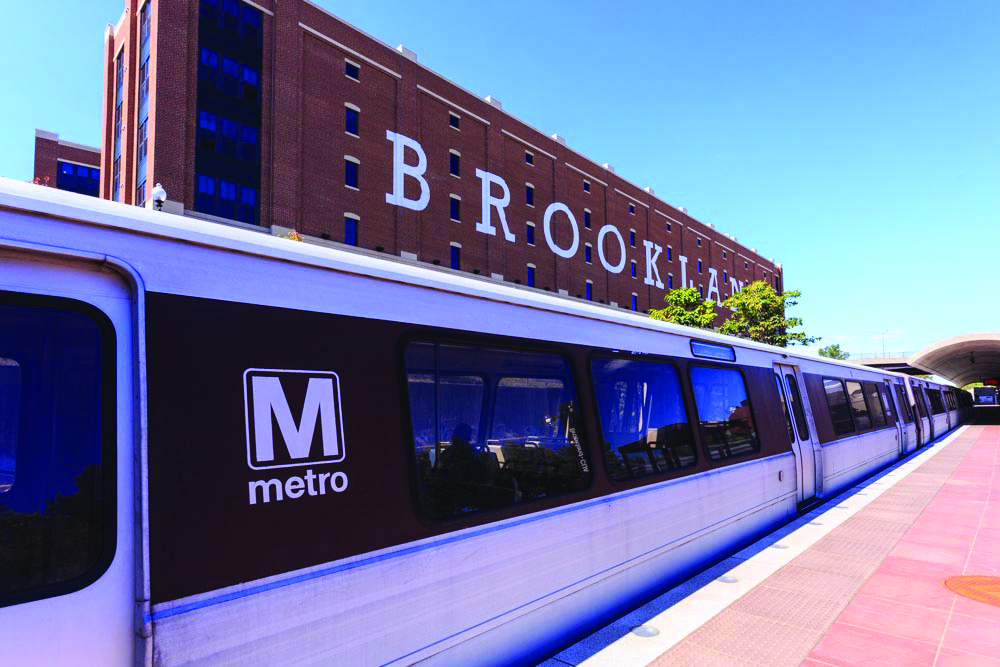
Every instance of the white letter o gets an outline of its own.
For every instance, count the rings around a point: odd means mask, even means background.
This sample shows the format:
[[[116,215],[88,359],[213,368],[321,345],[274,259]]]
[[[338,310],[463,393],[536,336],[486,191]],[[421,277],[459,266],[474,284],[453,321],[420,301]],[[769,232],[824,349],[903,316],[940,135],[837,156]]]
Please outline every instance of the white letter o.
[[[599,232],[597,240],[599,258],[602,264],[607,271],[617,274],[623,272],[626,262],[626,251],[624,239],[619,231],[612,225],[609,224],[602,227]],[[604,238],[609,233],[614,235],[619,242],[620,250],[620,260],[618,264],[613,266],[607,261],[604,252]]]
[[[554,202],[547,207],[544,215],[543,228],[546,241],[553,253],[562,258],[572,258],[578,250],[579,242],[579,233],[576,220],[569,208],[564,204],[560,202]],[[559,248],[553,240],[551,233],[551,218],[555,212],[562,212],[566,214],[572,227],[573,233],[573,241],[569,248],[565,249]]]

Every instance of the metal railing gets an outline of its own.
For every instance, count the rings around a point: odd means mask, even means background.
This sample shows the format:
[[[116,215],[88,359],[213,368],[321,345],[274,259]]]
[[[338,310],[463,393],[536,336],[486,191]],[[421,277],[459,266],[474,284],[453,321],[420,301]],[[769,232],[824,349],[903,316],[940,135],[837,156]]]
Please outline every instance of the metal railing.
[[[879,352],[850,354],[847,359],[851,360],[880,359],[896,359],[900,358],[907,359],[912,356],[918,351],[912,350],[910,351],[886,351],[885,353]]]

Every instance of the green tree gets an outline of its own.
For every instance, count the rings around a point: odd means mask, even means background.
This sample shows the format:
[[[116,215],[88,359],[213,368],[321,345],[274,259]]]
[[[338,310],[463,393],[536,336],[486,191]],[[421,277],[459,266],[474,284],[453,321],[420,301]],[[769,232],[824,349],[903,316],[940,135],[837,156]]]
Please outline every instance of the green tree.
[[[786,309],[795,305],[801,293],[797,291],[788,291],[779,295],[771,285],[763,281],[756,281],[730,296],[722,305],[733,310],[733,314],[719,329],[720,333],[737,336],[768,344],[784,347],[790,343],[808,345],[821,339],[799,332],[791,332],[790,330],[803,324],[801,318],[789,318],[785,316]]]
[[[651,309],[649,315],[651,319],[704,329],[711,329],[713,323],[717,316],[715,309],[715,302],[711,300],[703,300],[699,294],[697,288],[690,287],[669,290],[664,298],[667,307],[660,309]]]
[[[850,357],[846,351],[842,350],[839,344],[832,344],[822,348],[818,351],[818,355],[828,358],[840,360],[846,360]]]

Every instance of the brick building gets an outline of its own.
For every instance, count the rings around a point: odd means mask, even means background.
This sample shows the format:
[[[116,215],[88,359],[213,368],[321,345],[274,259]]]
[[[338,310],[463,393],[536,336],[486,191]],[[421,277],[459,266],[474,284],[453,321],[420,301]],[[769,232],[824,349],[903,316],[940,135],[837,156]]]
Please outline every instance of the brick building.
[[[35,130],[34,173],[35,182],[52,187],[98,197],[100,184],[100,168],[101,154],[100,149],[60,140],[58,134],[41,130]]]
[[[665,290],[688,283],[718,301],[754,279],[782,287],[781,267],[715,230],[618,176],[610,165],[598,165],[570,149],[562,138],[545,134],[503,112],[500,101],[475,95],[422,66],[411,50],[386,46],[305,0],[128,0],[124,14],[106,33],[101,196],[143,206],[154,183],[161,182],[169,195],[166,210],[237,224],[294,229],[309,240],[351,245],[639,311],[661,305]]]

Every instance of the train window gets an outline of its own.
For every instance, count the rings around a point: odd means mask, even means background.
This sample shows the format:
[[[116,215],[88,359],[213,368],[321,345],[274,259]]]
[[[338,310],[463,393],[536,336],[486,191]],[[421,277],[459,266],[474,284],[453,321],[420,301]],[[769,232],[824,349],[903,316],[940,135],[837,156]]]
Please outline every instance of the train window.
[[[955,398],[952,392],[946,390],[945,396],[949,410],[953,410],[957,409],[957,406]]]
[[[933,414],[940,414],[946,411],[942,402],[940,390],[928,389],[927,394]]]
[[[789,393],[788,398],[799,434],[800,440],[807,440],[810,438],[808,424],[803,409],[796,378],[793,374],[789,373],[786,376]]]
[[[716,461],[759,451],[760,447],[742,374],[738,370],[696,366],[691,366],[690,377],[700,424],[702,439],[712,460]]]
[[[881,401],[878,386],[870,382],[865,382],[863,386],[869,408],[872,424],[876,429],[885,427],[887,423],[882,402]]]
[[[114,550],[114,529],[108,493],[113,487],[113,471],[102,468],[106,447],[113,447],[113,422],[101,410],[114,404],[105,400],[104,362],[114,350],[98,322],[82,313],[30,305],[0,305],[0,536],[0,606],[70,592],[90,583],[107,567]]]
[[[912,387],[918,414],[920,418],[927,417],[927,413],[925,401],[922,392],[922,388],[918,386]]]
[[[831,419],[834,430],[837,435],[842,435],[854,432],[855,428],[842,381],[837,379],[824,378],[823,383]]]
[[[906,391],[901,384],[896,384],[896,396],[899,400],[900,411],[903,416],[903,421],[908,424],[913,421],[913,412],[910,408],[910,402],[907,398]]]
[[[715,359],[725,361],[735,361],[736,357],[734,348],[728,345],[710,343],[692,340],[690,344],[693,356],[710,359]]]
[[[481,510],[493,509],[580,489],[589,483],[589,464],[578,436],[577,404],[571,370],[565,358],[552,354],[440,343],[414,342],[406,347],[406,362],[417,471],[418,493],[421,506],[432,517],[443,518]]]
[[[774,374],[780,400],[782,407],[787,430],[790,439],[790,443],[795,444],[795,436],[788,406],[786,399],[781,377],[779,373],[775,372]]]
[[[693,466],[697,461],[692,430],[688,420],[677,371],[669,363],[599,358],[592,361],[592,371],[602,435],[605,463],[609,476],[618,481],[633,479]]]
[[[895,422],[893,406],[893,398],[891,392],[891,385],[886,384],[884,385],[879,385],[879,391],[882,397],[882,401],[885,408],[886,418],[888,422],[891,418]]]
[[[856,427],[858,431],[865,431],[872,428],[872,422],[866,405],[865,398],[862,386],[860,382],[852,381],[844,381],[848,395],[851,412]]]

